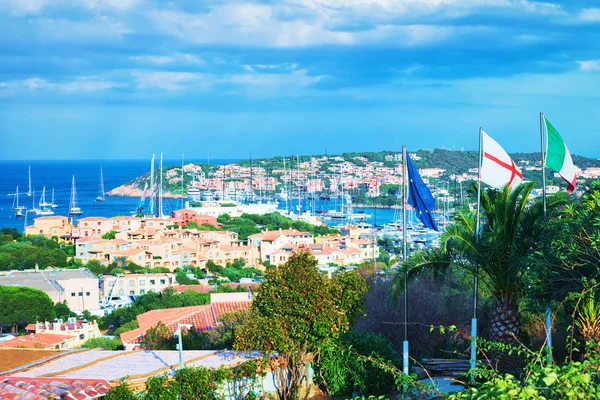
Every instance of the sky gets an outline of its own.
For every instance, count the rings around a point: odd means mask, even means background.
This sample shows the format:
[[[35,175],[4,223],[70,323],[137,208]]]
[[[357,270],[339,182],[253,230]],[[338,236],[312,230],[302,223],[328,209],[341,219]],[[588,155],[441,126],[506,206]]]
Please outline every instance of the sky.
[[[0,159],[121,159],[150,158],[151,154],[163,152],[166,158],[189,157],[238,158],[286,155],[390,150],[443,148],[477,150],[480,126],[510,152],[539,150],[539,111],[543,112],[562,135],[572,153],[600,158],[600,5],[597,1],[457,0],[173,0],[0,0]]]

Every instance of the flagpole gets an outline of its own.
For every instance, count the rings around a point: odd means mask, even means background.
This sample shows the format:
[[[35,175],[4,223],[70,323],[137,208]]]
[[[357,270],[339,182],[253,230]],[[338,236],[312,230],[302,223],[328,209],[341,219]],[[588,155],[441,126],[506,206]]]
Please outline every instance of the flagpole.
[[[547,221],[547,205],[546,182],[546,159],[545,155],[546,145],[546,139],[544,133],[544,117],[543,112],[540,112],[540,128],[541,150],[542,174],[543,219],[544,225]],[[548,350],[548,361],[552,364],[552,327],[551,310],[549,305],[547,305],[545,315],[546,343]]]
[[[477,352],[476,344],[477,334],[477,311],[478,289],[478,264],[475,267],[473,293],[473,317],[471,323],[471,343],[470,348],[471,352],[470,363],[471,372],[476,368]],[[480,222],[481,185],[481,175],[483,151],[482,147],[483,143],[482,137],[483,133],[482,126],[479,129],[479,145],[478,168],[477,204],[476,209],[476,217],[475,240],[476,244],[479,240]]]
[[[403,183],[402,187],[403,187],[402,217],[403,235],[403,262],[405,266],[404,275],[404,330],[403,353],[403,370],[404,374],[409,375],[409,353],[408,330],[408,320],[407,315],[408,311],[407,300],[408,302],[407,290],[408,272],[406,268],[407,252],[407,216],[406,211],[407,197],[407,154],[406,147],[402,146],[403,157],[402,155],[403,163],[403,173],[402,177]]]

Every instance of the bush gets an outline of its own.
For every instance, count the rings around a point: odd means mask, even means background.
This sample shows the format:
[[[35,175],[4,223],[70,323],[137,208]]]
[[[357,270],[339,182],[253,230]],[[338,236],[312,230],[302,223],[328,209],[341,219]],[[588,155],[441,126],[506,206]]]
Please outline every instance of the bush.
[[[123,350],[124,348],[121,341],[119,339],[115,338],[99,337],[101,338],[97,338],[89,339],[86,342],[82,344],[81,348],[100,348],[108,350]]]
[[[389,393],[395,389],[395,378],[393,373],[379,367],[373,362],[365,359],[369,357],[375,361],[398,367],[402,365],[400,358],[391,345],[382,335],[368,332],[360,332],[352,331],[340,337],[340,340],[329,342],[321,351],[321,357],[315,365],[315,380],[328,392],[333,396],[339,396],[350,395],[354,392],[359,392],[368,395],[381,395]]]

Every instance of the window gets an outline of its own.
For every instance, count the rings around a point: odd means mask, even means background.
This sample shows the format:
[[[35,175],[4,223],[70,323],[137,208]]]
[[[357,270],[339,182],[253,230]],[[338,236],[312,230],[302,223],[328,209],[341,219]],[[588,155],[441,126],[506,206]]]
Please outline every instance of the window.
[[[119,290],[119,294],[120,296],[124,295],[124,290]]]
[[[115,283],[114,281],[110,281],[109,284],[110,287],[113,287]]]
[[[150,285],[155,285],[155,280],[150,280]]]
[[[145,280],[140,280],[139,283],[140,286],[145,286]]]
[[[163,279],[161,279],[160,282],[161,285],[165,285],[165,282],[167,282]]]
[[[90,296],[90,292],[86,292],[86,296],[89,297]]]
[[[75,297],[76,295],[75,291],[74,293],[73,291],[71,294],[72,297]]]
[[[129,286],[135,286],[135,280],[130,280],[129,282]]]
[[[124,286],[124,281],[120,281],[119,284],[119,286]]]
[[[144,295],[145,294],[145,290],[143,289],[140,290],[140,295]]]
[[[129,295],[135,295],[135,290],[130,290],[129,293]]]
[[[79,297],[83,297],[83,292],[80,292],[78,293]]]
[[[85,338],[85,334],[80,334],[79,337],[80,340],[84,340]]]

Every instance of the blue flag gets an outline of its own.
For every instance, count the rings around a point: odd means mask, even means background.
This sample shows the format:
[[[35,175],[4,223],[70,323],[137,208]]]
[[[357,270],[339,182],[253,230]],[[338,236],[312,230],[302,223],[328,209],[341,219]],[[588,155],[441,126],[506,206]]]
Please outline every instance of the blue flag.
[[[417,215],[421,222],[428,228],[437,231],[439,230],[437,225],[431,213],[435,207],[435,201],[430,191],[423,181],[407,153],[407,158],[408,192],[408,203],[417,211]]]

